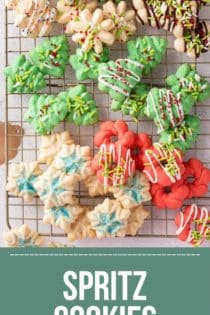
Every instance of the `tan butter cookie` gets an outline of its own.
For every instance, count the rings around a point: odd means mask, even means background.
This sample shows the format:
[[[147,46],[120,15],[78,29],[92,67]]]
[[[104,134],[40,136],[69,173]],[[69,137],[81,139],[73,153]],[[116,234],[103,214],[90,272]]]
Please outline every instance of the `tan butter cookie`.
[[[87,215],[90,211],[91,210],[87,207],[83,206],[83,211],[76,220],[75,222],[71,224],[71,230],[68,234],[68,237],[69,241],[73,242],[79,240],[87,238],[94,238],[96,237],[96,233],[95,232],[92,228],[90,224],[90,221]]]
[[[44,214],[43,221],[44,223],[53,225],[58,227],[62,229],[65,233],[69,233],[71,230],[71,225],[78,217],[83,211],[83,207],[79,205],[78,206],[78,202],[76,198],[74,198],[73,203],[62,206],[49,208],[44,207]]]
[[[50,166],[47,170],[47,171],[43,173],[43,175],[39,177],[38,181],[36,182],[35,187],[40,198],[44,203],[45,207],[49,209],[55,207],[63,206],[67,204],[72,204],[74,201],[73,195],[74,191],[74,186],[70,183],[66,174],[60,171],[56,171],[55,169]]]
[[[37,192],[35,186],[35,185],[42,173],[42,171],[40,168],[39,164],[35,161],[36,162],[28,162],[14,163],[9,166],[9,170],[8,179],[6,187],[6,190],[12,194],[12,195],[23,198],[25,202],[31,202],[33,198],[33,197],[37,196]]]
[[[84,184],[88,190],[89,196],[93,197],[98,196],[102,196],[107,194],[108,193],[109,193],[110,186],[105,185],[101,184],[96,175],[91,175],[93,176],[89,176],[84,182]]]
[[[50,165],[54,159],[57,154],[61,149],[63,144],[70,145],[74,143],[74,142],[68,130],[63,132],[46,135],[41,137],[41,141],[42,141],[40,146],[38,160],[39,163],[45,163],[48,165]]]
[[[58,10],[57,18],[57,22],[62,24],[66,24],[65,27],[65,33],[70,34],[74,32],[77,28],[77,24],[79,21],[79,16],[81,11],[85,9],[87,9],[91,11],[91,12],[95,9],[97,5],[97,1],[93,0],[79,0],[81,1],[73,0],[74,1],[68,0],[59,0],[57,3],[57,12]]]
[[[51,5],[51,1],[47,0],[20,0],[18,1],[8,1],[7,6],[13,9],[15,18],[15,25],[21,29],[24,36],[28,36],[32,38],[41,37],[48,34],[51,30],[52,24],[56,19],[56,14],[57,12],[55,8]]]
[[[42,242],[42,238],[40,237],[38,233],[32,230],[26,225],[22,225],[21,227],[17,227],[13,229],[8,232],[4,233],[3,237],[4,237],[5,244],[9,247],[38,247],[40,246]]]
[[[126,234],[129,235],[133,236],[137,235],[138,232],[141,227],[144,223],[145,219],[149,217],[149,211],[148,211],[141,205],[137,207],[132,209],[131,212],[128,222],[126,230]]]
[[[129,178],[128,182],[124,185],[111,188],[115,198],[121,203],[124,208],[134,208],[140,205],[144,202],[152,200],[151,199],[150,190],[150,186],[149,182],[144,174],[139,172],[140,171],[136,171],[133,176]]]
[[[116,4],[112,1],[108,1],[103,5],[104,15],[107,19],[112,19],[115,25],[115,32],[114,32],[116,40],[117,40],[123,43],[127,41],[129,37],[130,36],[135,33],[136,29],[135,20],[135,11],[131,9],[128,10],[127,7],[126,1],[121,1],[117,4]]]
[[[79,181],[84,180],[89,176],[92,174],[91,165],[91,159],[92,157],[90,147],[86,146],[82,146],[74,144],[70,145],[62,145],[62,147],[60,151],[57,155],[55,159],[52,164],[53,168],[57,170],[65,173],[68,180],[72,185],[78,182]]]
[[[97,238],[112,237],[120,236],[121,237],[125,236],[129,217],[130,215],[130,210],[123,208],[120,202],[116,200],[112,200],[108,198],[102,203],[97,205],[93,210],[88,213],[88,217],[90,221],[92,229],[96,231]]]
[[[100,54],[103,50],[103,44],[110,46],[114,44],[115,38],[114,32],[115,28],[114,22],[110,19],[106,19],[104,16],[103,9],[98,8],[92,13],[90,10],[86,9],[81,12],[79,16],[80,21],[77,24],[77,28],[76,33],[72,36],[72,40],[77,43],[81,44],[82,50],[83,52],[87,52],[94,48],[96,53]]]

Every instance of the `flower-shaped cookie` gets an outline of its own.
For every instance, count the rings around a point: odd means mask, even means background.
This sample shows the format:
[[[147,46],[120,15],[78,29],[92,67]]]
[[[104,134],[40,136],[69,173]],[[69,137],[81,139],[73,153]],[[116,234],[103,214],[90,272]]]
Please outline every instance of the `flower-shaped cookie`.
[[[8,6],[14,10],[15,21],[15,25],[22,30],[23,35],[28,36],[32,38],[41,37],[45,35],[49,34],[52,28],[52,23],[55,21],[57,12],[55,8],[53,8],[49,0],[37,0],[33,1],[25,0],[20,0],[18,1],[9,1]]]
[[[33,93],[37,92],[42,89],[46,86],[46,82],[43,75],[40,71],[40,70],[37,66],[32,64],[29,60],[26,59],[25,55],[19,55],[12,64],[4,69],[4,73],[7,78],[8,88],[8,92],[11,93]]]
[[[50,75],[54,77],[60,77],[64,76],[65,67],[68,62],[69,56],[69,49],[68,40],[65,36],[61,35],[61,36],[52,37],[49,39],[44,41],[40,44],[36,46],[36,48],[31,51],[30,52],[30,56],[33,63],[38,66],[41,72],[45,75]]]
[[[185,171],[183,175],[184,183],[188,186],[189,190],[188,198],[190,199],[194,197],[201,197],[207,194],[208,192],[208,186],[210,183],[210,169],[206,168],[202,163],[200,160],[192,158],[187,162],[185,164]]]
[[[77,25],[80,20],[80,12],[85,9],[90,9],[88,10],[93,11],[95,9],[97,5],[97,1],[95,0],[79,0],[81,1],[75,0],[58,0],[57,5],[57,21],[58,23],[65,24],[65,33],[70,34],[77,30]]]
[[[29,105],[29,110],[25,113],[24,118],[27,122],[31,123],[33,127],[38,135],[42,135],[49,134],[60,122],[64,120],[68,111],[67,105],[65,101],[56,97],[52,95],[34,95],[30,98]]]
[[[24,201],[27,202],[31,202],[33,198],[33,197],[37,195],[37,190],[36,192],[35,184],[38,180],[42,172],[37,162],[32,162],[28,163],[26,162],[23,162],[19,163],[14,163],[10,165],[8,177],[8,181],[6,186],[6,190],[11,193],[11,194],[19,197],[23,197]]]
[[[145,115],[154,120],[155,123],[158,128],[158,133],[162,132],[170,128],[173,128],[181,124],[184,119],[184,116],[188,114],[191,111],[192,107],[195,103],[195,101],[191,94],[173,93],[172,90],[168,90],[164,88],[162,89],[156,88],[152,88],[147,97],[147,104],[145,110]]]
[[[210,212],[205,208],[200,208],[195,204],[193,204],[193,205],[185,207],[185,209],[176,216],[175,222],[177,227],[177,231],[176,233],[178,237],[181,241],[184,241],[190,243],[194,246],[199,246],[206,240],[210,240]],[[196,226],[195,227],[194,231],[192,226]]]
[[[75,222],[71,224],[71,229],[69,233],[68,232],[68,237],[69,241],[73,242],[79,240],[87,238],[95,238],[96,236],[96,234],[93,228],[91,227],[89,217],[88,219],[88,214],[90,210],[89,208],[84,206],[83,208],[83,212],[79,215]]]
[[[126,1],[120,1],[117,5],[112,1],[107,1],[103,6],[104,16],[108,19],[112,19],[115,26],[115,39],[123,43],[127,41],[130,35],[131,35],[136,32],[135,17],[135,11],[131,9],[129,10],[128,11]]]
[[[113,44],[115,40],[115,35],[113,34],[115,27],[115,25],[112,19],[106,19],[104,16],[103,10],[98,8],[92,13],[90,10],[86,9],[81,12],[79,17],[80,21],[77,24],[77,32],[72,36],[72,40],[82,45],[82,51],[87,52],[94,49],[96,53],[101,53],[103,50],[103,43],[109,46]]]
[[[136,151],[133,152],[132,155],[135,160],[136,165],[136,169],[140,170],[141,171],[143,170],[144,166],[143,158],[146,150],[150,148],[152,145],[152,140],[150,136],[148,134],[144,133],[138,133],[140,134],[136,134],[135,143],[135,147]]]
[[[93,211],[88,212],[88,217],[90,221],[92,229],[96,231],[97,238],[124,236],[126,235],[126,230],[128,221],[130,214],[130,209],[124,209],[118,200],[113,200],[106,198],[102,204],[98,204]]]
[[[74,143],[74,142],[69,132],[70,131],[63,131],[65,132],[56,133],[44,136],[41,137],[41,143],[39,147],[39,151],[38,160],[39,163],[45,163],[49,166],[53,161],[58,152],[60,152],[61,149],[63,144],[68,145],[70,145]]]
[[[67,177],[65,173],[59,171],[55,171],[55,169],[50,166],[36,182],[35,187],[40,198],[43,201],[46,208],[50,209],[54,207],[64,206],[67,204],[72,204],[74,203],[73,192],[74,194],[74,189],[73,184],[69,182],[68,175]]]
[[[26,225],[22,225],[21,227],[12,229],[8,232],[4,233],[4,240],[7,246],[10,247],[38,247],[41,245],[42,241],[42,240],[38,233],[37,233],[33,231]]]
[[[115,121],[108,121],[104,122],[100,125],[99,130],[96,134],[94,138],[94,144],[98,147],[99,147],[103,144],[109,145],[110,144],[120,145],[128,148],[132,148],[135,146],[136,136],[134,132],[130,131],[127,124],[122,120],[119,120]]]
[[[87,52],[83,52],[81,48],[76,49],[76,54],[70,56],[70,63],[73,68],[76,72],[76,76],[78,81],[83,81],[89,79],[97,79],[98,77],[98,69],[100,64],[108,61],[109,59],[109,49],[108,47],[104,47],[103,51],[99,54],[97,53],[93,50],[91,50]]]
[[[107,190],[109,185],[114,187],[125,184],[135,171],[135,161],[132,157],[131,150],[120,145],[109,144],[111,145],[102,144],[99,151],[95,156],[91,163],[91,167],[93,171],[96,175],[101,184],[103,184]]]
[[[183,121],[179,126],[166,130],[160,134],[160,137],[159,142],[165,144],[173,144],[174,147],[184,152],[192,146],[192,145],[197,139],[199,135],[200,131],[200,118],[197,116],[186,115]]]
[[[131,209],[136,207],[140,205],[144,202],[151,200],[150,189],[150,185],[145,175],[137,171],[136,171],[132,177],[131,176],[126,184],[126,185],[113,188],[112,191],[116,200],[118,200],[122,205],[125,208]]]
[[[74,87],[67,90],[67,91],[63,92],[58,95],[58,101],[65,102],[67,107],[68,113],[66,117],[66,118],[70,123],[74,123],[77,125],[86,125],[95,124],[98,120],[98,109],[94,100],[91,95],[87,90],[87,87],[84,85],[78,85]]]
[[[149,211],[148,211],[141,205],[131,210],[131,213],[129,217],[127,226],[126,231],[126,235],[130,235],[133,236],[137,235],[139,230],[144,223],[145,221],[149,216]]]
[[[182,180],[179,181],[169,186],[164,186],[157,184],[159,183],[151,185],[151,190],[152,200],[155,206],[160,209],[170,209],[174,210],[182,207],[183,203],[185,199],[188,199],[189,191],[188,187],[187,186]]]
[[[146,175],[151,183],[158,183],[162,186],[169,186],[181,179],[185,169],[183,162],[181,153],[179,150],[175,149],[173,145],[165,145],[158,143],[154,143],[152,147],[146,150],[142,160],[144,167],[143,171]]]
[[[90,147],[86,146],[82,146],[73,144],[71,145],[63,145],[60,151],[52,164],[53,168],[66,174],[66,179],[67,177],[68,182],[73,184],[79,181],[85,180],[88,176],[92,175],[91,164],[91,157],[92,159]]]
[[[53,207],[49,209],[45,207],[44,212],[43,222],[47,224],[51,224],[56,226],[59,227],[65,231],[65,233],[69,233],[71,229],[71,225],[83,211],[82,207],[78,205],[77,200],[75,199],[73,204],[68,204],[63,206]]]

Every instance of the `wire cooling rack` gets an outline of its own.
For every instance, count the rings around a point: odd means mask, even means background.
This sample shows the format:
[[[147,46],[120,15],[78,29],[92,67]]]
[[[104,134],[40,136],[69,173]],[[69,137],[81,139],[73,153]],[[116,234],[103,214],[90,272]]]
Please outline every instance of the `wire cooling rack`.
[[[168,46],[166,55],[163,61],[153,72],[149,77],[144,78],[144,82],[152,85],[165,86],[165,79],[169,74],[174,73],[179,65],[185,63],[194,63],[200,73],[210,80],[210,53],[204,54],[197,60],[191,60],[184,54],[177,53],[173,48],[173,36],[169,33],[162,31],[139,25],[138,33],[134,36],[149,35],[162,36],[168,39]],[[6,175],[7,177],[9,165],[14,162],[37,160],[40,142],[40,138],[35,135],[31,125],[25,122],[23,118],[25,112],[27,111],[30,95],[13,95],[5,93],[6,113],[5,121],[21,125],[24,131],[24,135],[18,135],[22,137],[22,143],[14,160],[10,161],[6,160]],[[10,229],[25,223],[42,235],[55,237],[64,236],[60,230],[42,223],[43,211],[43,205],[38,198],[29,204],[25,204],[21,198],[16,198],[6,193],[6,210],[7,224]],[[110,110],[110,100],[107,94],[101,93],[97,88],[97,82],[91,81],[83,82],[91,93],[100,109],[100,118],[99,122],[110,119],[110,120],[123,119],[128,123],[130,129],[137,132],[143,131],[151,135],[153,141],[157,140],[156,128],[150,120],[142,119],[137,123],[132,120],[130,116],[122,116],[120,112],[115,113]],[[150,210],[151,215],[139,232],[138,237],[175,237],[175,231],[174,218],[177,212],[164,210],[160,211],[149,203],[144,206]],[[19,31],[13,24],[14,19],[11,11],[6,10],[6,65],[8,65],[20,54],[27,54],[29,50],[35,47],[43,38],[34,40],[22,37]],[[196,157],[202,160],[208,168],[210,165],[210,102],[196,105],[193,110],[195,114],[199,115],[202,121],[201,133],[199,139],[192,149],[187,152],[186,159],[190,157]],[[80,127],[75,126],[68,123],[62,123],[55,131],[69,130],[75,141],[81,145],[90,145],[94,154],[93,138],[98,126]],[[78,84],[73,70],[69,65],[62,79],[48,78],[47,88],[42,93],[56,94],[72,86]],[[79,199],[81,204],[93,206],[103,200],[100,198],[90,198],[82,184],[77,187],[75,194]],[[118,45],[111,48],[111,59],[115,59],[121,57],[125,57],[127,53],[126,45]],[[210,191],[206,197],[195,201],[201,206],[208,206],[210,199]],[[203,11],[201,15],[205,20],[210,21],[210,4]],[[56,25],[54,30],[51,32],[51,36],[63,33],[63,27]],[[8,146],[8,137],[9,135],[6,129],[6,150],[5,155],[8,156],[8,152],[13,149]],[[76,47],[69,38],[71,53],[74,53]]]

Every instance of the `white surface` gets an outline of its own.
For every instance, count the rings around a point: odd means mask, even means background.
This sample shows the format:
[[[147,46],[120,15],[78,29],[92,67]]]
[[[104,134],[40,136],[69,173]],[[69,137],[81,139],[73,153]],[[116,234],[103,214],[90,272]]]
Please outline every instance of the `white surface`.
[[[160,246],[169,247],[182,247],[187,245],[182,243],[177,240],[178,239],[172,238],[126,238],[120,239],[116,239],[94,240],[87,240],[77,243],[78,246],[93,247],[117,246],[120,247],[162,247]],[[2,231],[7,230],[6,223],[5,211],[4,188],[4,177],[3,166],[0,169],[0,176],[1,182],[0,195],[2,197],[1,202],[0,230],[0,247],[2,244]],[[0,17],[1,29],[4,30],[4,1],[0,1]],[[2,46],[1,52],[0,59],[0,64],[3,65],[4,61],[4,34],[2,30],[1,35],[1,48]],[[2,97],[4,94],[2,90],[0,98],[0,102],[4,105],[4,101]],[[62,239],[57,237],[56,241],[62,242],[66,242],[66,238]],[[2,106],[1,115],[1,120],[4,115],[3,107]],[[2,71],[1,73],[1,82],[3,82],[5,78],[2,78]],[[171,57],[173,59],[173,53]],[[2,88],[3,90],[3,85],[1,84]],[[178,61],[180,59],[177,57]],[[177,61],[176,59],[173,61]],[[116,119],[116,113],[115,116]]]

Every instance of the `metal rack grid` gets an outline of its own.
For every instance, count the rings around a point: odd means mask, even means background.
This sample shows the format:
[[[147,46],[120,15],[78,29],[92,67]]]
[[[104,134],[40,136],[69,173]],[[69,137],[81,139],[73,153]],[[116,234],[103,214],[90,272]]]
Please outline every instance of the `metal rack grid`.
[[[8,133],[5,129],[6,157],[6,177],[7,177],[9,165],[14,162],[27,161],[36,160],[40,142],[40,138],[35,135],[31,126],[23,120],[23,116],[28,106],[28,101],[31,95],[13,95],[6,92],[5,97],[6,114],[5,121],[21,125],[24,131],[22,142],[15,159],[11,161],[7,160],[8,152],[13,149],[8,146]],[[165,79],[169,74],[174,73],[179,65],[185,63],[194,63],[200,73],[210,79],[210,53],[204,54],[197,60],[191,60],[184,54],[177,53],[173,48],[173,37],[170,33],[163,31],[159,31],[146,26],[139,26],[138,33],[134,36],[149,35],[162,36],[167,38],[169,44],[168,45],[166,56],[162,62],[149,77],[144,78],[142,81],[151,85],[165,85]],[[25,204],[21,198],[17,198],[6,193],[6,208],[7,224],[9,228],[26,223],[37,231],[42,235],[46,236],[59,237],[64,235],[60,230],[51,226],[47,226],[42,223],[43,205],[37,197],[32,204]],[[114,120],[123,118],[128,124],[131,130],[138,132],[144,131],[151,135],[153,142],[157,140],[156,128],[152,122],[146,119],[141,119],[138,124],[132,120],[130,116],[122,116],[120,112],[115,113],[110,110],[110,101],[108,95],[101,93],[97,88],[97,82],[91,81],[82,82],[92,94],[96,102],[100,108],[100,118],[99,122],[109,119]],[[139,232],[138,237],[174,237],[175,233],[174,217],[177,211],[158,210],[149,203],[144,206],[151,210],[151,215]],[[43,38],[34,40],[22,37],[18,29],[14,27],[12,12],[6,9],[6,66],[12,63],[15,57],[21,53],[27,54],[29,50],[36,46]],[[210,167],[210,103],[206,102],[195,106],[193,110],[195,114],[200,115],[202,122],[201,133],[197,142],[192,149],[187,152],[186,159],[193,156],[201,159],[207,167]],[[78,127],[72,125],[64,122],[55,131],[69,130],[76,142],[82,145],[90,145],[94,154],[93,137],[98,126]],[[74,71],[68,65],[65,75],[62,79],[48,78],[47,88],[42,93],[56,94],[78,83],[75,77]],[[92,205],[96,204],[102,200],[101,198],[90,198],[81,183],[75,192],[81,204]],[[126,45],[118,45],[111,47],[111,58],[124,57],[127,55]],[[206,197],[195,201],[202,206],[207,206],[210,199],[210,191]],[[209,4],[201,14],[204,19],[210,21],[210,6]],[[51,32],[51,36],[63,33],[63,27],[56,25],[55,29]],[[75,51],[75,44],[71,42],[69,37],[71,53]]]

